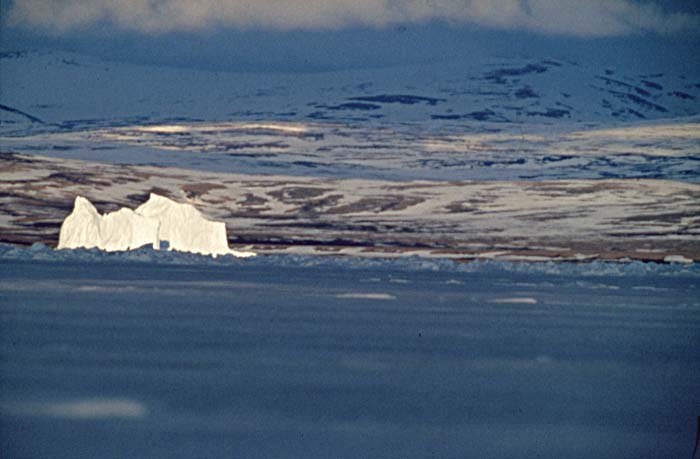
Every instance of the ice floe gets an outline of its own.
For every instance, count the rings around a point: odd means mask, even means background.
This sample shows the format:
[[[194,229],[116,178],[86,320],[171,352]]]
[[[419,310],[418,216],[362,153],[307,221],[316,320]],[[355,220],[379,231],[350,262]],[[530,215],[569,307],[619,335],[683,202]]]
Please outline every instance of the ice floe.
[[[679,263],[688,264],[693,263],[693,260],[685,257],[681,255],[669,255],[665,256],[663,261],[667,263]]]
[[[81,196],[76,197],[73,211],[64,221],[60,230],[58,249],[96,248],[110,252],[132,250],[145,246],[150,246],[157,250],[163,240],[169,244],[169,250],[216,256],[229,254],[239,257],[247,257],[256,255],[252,252],[243,252],[229,249],[225,222],[207,220],[193,205],[178,202],[152,193],[148,201],[134,210],[122,208],[118,211],[101,215],[89,200]]]

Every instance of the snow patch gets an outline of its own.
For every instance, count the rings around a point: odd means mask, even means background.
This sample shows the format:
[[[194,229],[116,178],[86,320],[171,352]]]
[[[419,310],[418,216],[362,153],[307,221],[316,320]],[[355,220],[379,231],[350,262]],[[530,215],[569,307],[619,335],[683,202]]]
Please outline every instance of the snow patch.
[[[75,419],[96,419],[123,418],[140,419],[146,417],[148,410],[142,403],[128,399],[98,399],[82,399],[70,401],[53,403],[34,403],[22,405],[13,405],[5,407],[8,411],[23,415]]]
[[[96,248],[110,252],[132,250],[148,245],[158,251],[161,241],[169,242],[169,250],[216,256],[229,254],[239,257],[248,257],[256,254],[249,252],[242,252],[229,249],[225,223],[207,220],[193,205],[179,203],[152,193],[148,201],[134,210],[123,208],[115,212],[101,215],[88,199],[80,196],[76,197],[73,211],[64,221],[60,229],[58,249]]]
[[[359,299],[382,300],[395,300],[396,298],[395,296],[390,294],[384,293],[345,293],[336,295],[336,298],[351,299]]]
[[[502,304],[536,304],[539,302],[534,298],[503,298],[499,299],[492,300],[493,303]]]

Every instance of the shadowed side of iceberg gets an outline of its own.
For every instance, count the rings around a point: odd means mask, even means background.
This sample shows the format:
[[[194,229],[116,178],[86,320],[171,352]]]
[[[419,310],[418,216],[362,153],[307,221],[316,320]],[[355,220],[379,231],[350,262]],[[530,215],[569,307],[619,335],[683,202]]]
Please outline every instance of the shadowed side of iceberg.
[[[88,199],[80,196],[76,197],[73,211],[64,221],[60,229],[58,249],[95,248],[107,251],[122,251],[131,250],[150,245],[155,249],[159,249],[161,241],[167,241],[171,250],[214,256],[229,255],[240,257],[255,256],[254,252],[242,252],[229,249],[225,223],[207,220],[193,205],[179,203],[155,194],[151,194],[148,201],[140,206],[134,211],[124,207],[117,211],[101,215]]]

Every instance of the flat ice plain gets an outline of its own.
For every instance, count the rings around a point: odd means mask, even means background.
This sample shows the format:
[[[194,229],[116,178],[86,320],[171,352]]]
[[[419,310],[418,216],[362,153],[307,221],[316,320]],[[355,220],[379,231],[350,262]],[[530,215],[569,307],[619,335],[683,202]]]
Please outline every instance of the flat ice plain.
[[[55,458],[376,457],[488,457],[493,458],[690,457],[694,443],[699,392],[700,270],[697,265],[664,265],[652,263],[524,264],[501,262],[458,263],[414,258],[395,260],[347,259],[281,255],[242,260],[143,250],[110,254],[93,251],[57,252],[39,245],[27,249],[0,244],[0,299],[2,372],[0,376],[1,449],[9,457]]]

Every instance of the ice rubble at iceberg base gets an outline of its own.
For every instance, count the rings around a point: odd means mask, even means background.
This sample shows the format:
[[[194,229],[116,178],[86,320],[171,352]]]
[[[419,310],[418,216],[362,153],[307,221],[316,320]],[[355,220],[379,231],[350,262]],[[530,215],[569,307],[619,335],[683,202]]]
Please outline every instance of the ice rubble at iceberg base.
[[[178,203],[162,196],[152,193],[148,201],[134,210],[122,208],[118,211],[101,215],[89,200],[80,196],[76,197],[73,211],[64,221],[60,230],[58,249],[95,248],[107,251],[121,251],[132,250],[149,245],[158,251],[161,241],[167,241],[171,250],[215,256],[229,254],[238,257],[255,256],[254,252],[243,252],[230,249],[228,245],[225,222],[207,221],[196,208],[189,204]]]

